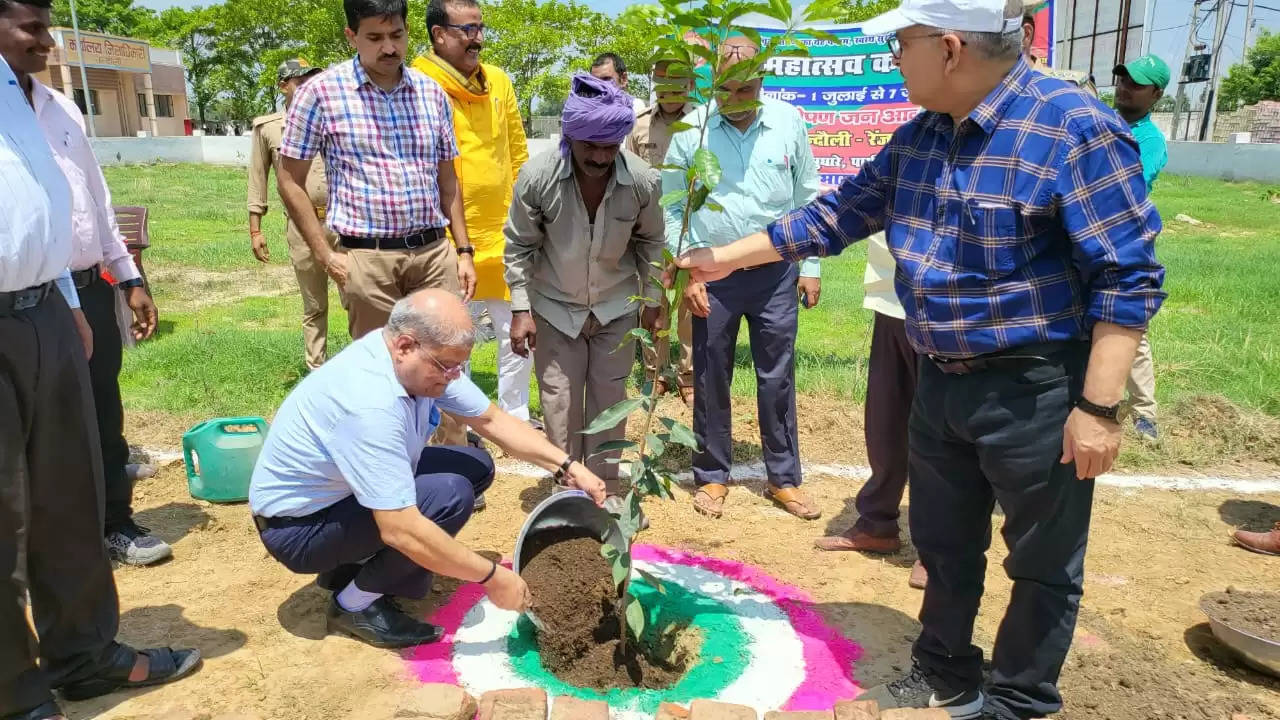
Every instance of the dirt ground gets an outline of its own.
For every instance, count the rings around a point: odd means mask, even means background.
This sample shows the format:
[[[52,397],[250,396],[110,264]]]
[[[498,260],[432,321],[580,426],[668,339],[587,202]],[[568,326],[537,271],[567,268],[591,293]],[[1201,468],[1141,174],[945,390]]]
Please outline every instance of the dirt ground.
[[[258,541],[245,505],[211,505],[189,497],[181,465],[174,463],[136,488],[137,520],[174,545],[175,560],[154,568],[120,568],[116,573],[122,607],[121,638],[137,646],[198,646],[207,660],[198,674],[178,684],[68,705],[70,718],[148,718],[174,710],[200,713],[249,712],[264,718],[376,718],[392,697],[413,685],[399,655],[323,633],[324,594],[305,576],[295,576],[269,558]],[[1239,496],[1223,493],[1098,488],[1087,566],[1086,592],[1074,647],[1061,681],[1067,720],[1227,720],[1233,712],[1280,719],[1280,681],[1244,668],[1213,640],[1198,604],[1202,594],[1227,588],[1274,590],[1280,585],[1280,559],[1252,554],[1232,545],[1226,535],[1233,526],[1267,529],[1280,517],[1280,492]],[[851,503],[859,483],[810,473],[806,487],[825,512],[822,520],[806,523],[789,517],[759,496],[759,481],[731,490],[723,520],[711,521],[694,513],[684,488],[673,502],[649,501],[645,506],[652,524],[642,540],[756,565],[785,582],[810,590],[823,617],[865,648],[854,675],[864,687],[895,678],[907,667],[921,595],[906,585],[913,549],[885,558],[851,554],[822,554],[811,547],[815,536],[845,529],[856,517]],[[548,482],[501,474],[483,511],[460,534],[472,548],[509,554],[524,514],[549,492]],[[854,413],[804,406],[800,412],[806,461],[862,463],[861,426]],[[1005,553],[997,537],[989,556],[986,600],[977,624],[976,643],[989,649],[1011,587],[1000,566]],[[133,414],[129,417],[131,441],[153,447],[176,447],[185,419]],[[735,408],[740,460],[758,459],[751,407]],[[427,615],[456,585],[441,581],[430,599],[410,608]]]

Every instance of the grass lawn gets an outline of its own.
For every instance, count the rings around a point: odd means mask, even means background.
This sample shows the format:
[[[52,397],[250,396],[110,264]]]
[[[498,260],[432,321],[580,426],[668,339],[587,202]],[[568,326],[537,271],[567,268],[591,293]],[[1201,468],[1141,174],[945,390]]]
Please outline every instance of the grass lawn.
[[[249,252],[243,171],[233,168],[186,165],[110,167],[105,171],[116,203],[149,206],[153,246],[144,257],[161,315],[161,335],[126,354],[122,383],[127,408],[204,417],[236,415],[270,416],[304,371],[299,321],[301,310],[284,243],[282,215],[278,203],[264,221],[272,252],[272,264],[260,266]],[[1158,256],[1166,264],[1169,299],[1151,328],[1160,400],[1167,403],[1205,395],[1219,395],[1242,407],[1280,417],[1280,262],[1280,205],[1273,201],[1277,189],[1250,183],[1226,183],[1195,178],[1165,177],[1154,194],[1167,226],[1158,243]],[[864,393],[871,312],[861,309],[865,249],[860,246],[823,263],[824,285],[820,308],[801,313],[797,352],[797,383],[800,392],[860,404]],[[495,386],[495,343],[476,348],[472,375],[491,393]],[[755,389],[745,331],[740,341],[734,393],[749,396]],[[348,343],[344,316],[332,295],[330,353]],[[1195,226],[1173,220],[1178,213],[1192,216],[1206,224]]]

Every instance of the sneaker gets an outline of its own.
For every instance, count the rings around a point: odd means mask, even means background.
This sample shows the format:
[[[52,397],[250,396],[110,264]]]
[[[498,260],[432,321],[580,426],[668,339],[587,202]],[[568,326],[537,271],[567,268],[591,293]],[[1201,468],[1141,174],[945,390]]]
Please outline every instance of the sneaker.
[[[381,597],[364,610],[356,612],[348,611],[339,606],[334,595],[326,612],[326,627],[329,632],[346,634],[376,647],[387,649],[401,649],[436,642],[443,636],[442,628],[415,620],[405,613],[385,596]]]
[[[475,496],[473,508],[475,511],[479,511],[485,509],[487,505],[484,494],[482,493]]]
[[[1158,428],[1155,421],[1151,419],[1143,417],[1139,417],[1134,420],[1134,427],[1144,441],[1153,443],[1158,441]]]
[[[977,720],[981,719],[985,697],[978,688],[957,693],[942,687],[914,662],[910,673],[901,679],[877,686],[858,696],[857,700],[876,700],[881,709],[905,708],[928,709],[945,709],[952,718],[960,720]]]
[[[162,540],[150,534],[150,530],[131,521],[107,530],[105,540],[109,554],[113,560],[123,564],[137,566],[148,566],[172,557],[172,548]]]

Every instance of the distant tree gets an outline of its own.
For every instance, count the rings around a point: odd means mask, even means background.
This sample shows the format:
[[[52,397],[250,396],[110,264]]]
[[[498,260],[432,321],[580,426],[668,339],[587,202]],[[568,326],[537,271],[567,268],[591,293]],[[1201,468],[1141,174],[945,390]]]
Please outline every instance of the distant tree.
[[[1218,111],[1234,110],[1244,105],[1252,105],[1264,100],[1280,100],[1280,35],[1263,30],[1254,45],[1247,53],[1244,61],[1231,67],[1221,84],[1218,100]]]
[[[155,12],[151,9],[134,5],[133,0],[76,0],[76,17],[80,30],[129,37],[138,37],[144,33],[143,28],[155,18]],[[55,25],[59,26],[72,27],[72,19],[69,0],[54,0],[52,11],[52,18]]]
[[[864,21],[895,8],[900,4],[898,0],[841,0],[838,4],[837,16],[840,22],[847,22],[851,23]]]
[[[216,8],[197,7],[188,10],[177,7],[166,9],[146,25],[145,34],[154,43],[166,46],[179,51],[182,56],[186,77],[199,122],[204,125],[211,103],[219,92],[213,81],[214,74],[220,67],[222,61],[217,52],[219,36]]]

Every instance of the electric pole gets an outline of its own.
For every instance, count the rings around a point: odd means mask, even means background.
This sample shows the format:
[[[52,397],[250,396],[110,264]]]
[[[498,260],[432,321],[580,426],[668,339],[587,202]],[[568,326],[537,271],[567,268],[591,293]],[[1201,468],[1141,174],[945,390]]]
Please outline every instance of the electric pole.
[[[1178,140],[1178,131],[1186,97],[1185,86],[1188,80],[1186,71],[1191,57],[1195,49],[1195,40],[1197,35],[1199,7],[1201,0],[1193,0],[1188,25],[1188,35],[1183,57],[1183,71],[1180,78],[1175,100],[1174,113],[1172,122],[1170,140]]]
[[[1252,29],[1254,8],[1254,0],[1248,0],[1244,31],[1244,38],[1242,60],[1246,57],[1251,45],[1250,38]]]
[[[1200,142],[1212,141],[1212,133],[1216,118],[1216,99],[1222,53],[1232,0],[1218,0],[1215,40],[1212,46],[1211,72],[1206,95],[1207,99],[1206,106],[1202,119],[1199,136]]]

